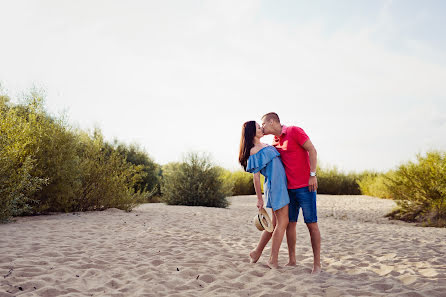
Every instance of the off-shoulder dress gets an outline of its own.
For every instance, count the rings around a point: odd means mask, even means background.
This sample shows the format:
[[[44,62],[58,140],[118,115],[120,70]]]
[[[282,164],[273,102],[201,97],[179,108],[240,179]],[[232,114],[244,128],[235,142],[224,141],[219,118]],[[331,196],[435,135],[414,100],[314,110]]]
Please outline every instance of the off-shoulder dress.
[[[255,173],[260,172],[265,177],[264,188],[264,192],[267,203],[265,207],[271,208],[275,211],[289,204],[290,201],[287,189],[287,181],[285,171],[279,153],[275,147],[268,145],[249,157],[248,159],[246,171],[248,172]]]

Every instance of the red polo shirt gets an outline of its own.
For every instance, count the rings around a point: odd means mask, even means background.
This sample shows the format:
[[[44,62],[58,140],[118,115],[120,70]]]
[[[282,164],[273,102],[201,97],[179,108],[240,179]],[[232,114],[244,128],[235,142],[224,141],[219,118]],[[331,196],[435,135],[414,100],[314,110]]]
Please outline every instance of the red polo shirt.
[[[274,139],[273,144],[281,155],[282,162],[283,162],[287,178],[287,183],[288,189],[296,189],[309,186],[308,185],[310,174],[310,168],[309,153],[302,146],[309,138],[302,128],[291,126],[290,127],[282,126],[282,133],[279,137],[275,136]]]

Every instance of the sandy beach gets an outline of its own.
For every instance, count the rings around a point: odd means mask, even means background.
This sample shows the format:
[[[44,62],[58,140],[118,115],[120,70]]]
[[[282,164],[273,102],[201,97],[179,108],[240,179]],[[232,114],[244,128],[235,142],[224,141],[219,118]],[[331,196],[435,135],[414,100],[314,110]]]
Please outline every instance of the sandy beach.
[[[340,196],[318,195],[319,224],[322,236],[322,260],[323,272],[317,276],[310,275],[312,255],[308,231],[299,216],[297,245],[298,263],[297,267],[283,267],[287,262],[287,247],[284,239],[279,256],[280,269],[271,271],[265,264],[270,252],[270,243],[257,264],[249,263],[248,252],[254,248],[261,234],[251,222],[256,212],[254,196],[231,197],[231,206],[227,209],[144,204],[129,213],[115,209],[99,212],[75,213],[16,218],[14,222],[0,226],[0,297],[7,296],[427,296],[446,296],[446,229],[418,227],[412,224],[388,220],[382,216],[394,207],[394,202],[365,196]]]

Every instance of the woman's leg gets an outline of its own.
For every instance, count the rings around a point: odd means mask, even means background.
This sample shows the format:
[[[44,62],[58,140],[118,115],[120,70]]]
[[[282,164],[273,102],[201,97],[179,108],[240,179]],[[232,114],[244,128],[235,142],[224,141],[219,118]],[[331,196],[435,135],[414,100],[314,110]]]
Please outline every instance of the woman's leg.
[[[265,247],[271,238],[273,234],[264,230],[262,232],[260,240],[256,248],[250,252],[251,263],[256,263],[260,257]],[[273,212],[272,221],[273,227],[277,226],[276,225],[276,218]]]
[[[273,212],[276,219],[276,225],[274,231],[272,235],[272,245],[271,254],[270,258],[267,265],[271,268],[278,268],[278,255],[279,251],[283,238],[286,229],[289,221],[288,206],[287,204],[286,206]]]

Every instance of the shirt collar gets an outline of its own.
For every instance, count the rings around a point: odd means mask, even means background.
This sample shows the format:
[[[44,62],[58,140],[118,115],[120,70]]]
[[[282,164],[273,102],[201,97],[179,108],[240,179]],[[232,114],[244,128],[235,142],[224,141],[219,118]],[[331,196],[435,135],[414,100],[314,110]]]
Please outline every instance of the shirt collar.
[[[274,138],[276,141],[280,141],[278,140],[285,135],[286,135],[287,127],[288,126],[283,125],[282,128],[281,135],[279,136],[274,136]]]

